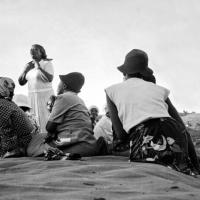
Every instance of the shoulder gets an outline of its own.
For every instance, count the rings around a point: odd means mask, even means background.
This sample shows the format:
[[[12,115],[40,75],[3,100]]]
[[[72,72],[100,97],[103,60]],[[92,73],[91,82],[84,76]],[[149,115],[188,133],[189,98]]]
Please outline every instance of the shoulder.
[[[40,65],[44,66],[48,66],[46,65],[51,66],[52,66],[52,59],[44,59],[40,61]]]
[[[120,83],[114,84],[110,86],[105,89],[106,93],[108,91],[116,90],[115,89],[120,87],[125,83],[124,82]]]
[[[163,86],[156,84],[152,84],[156,86],[154,87],[156,87],[163,91],[167,93],[170,93],[170,90],[167,88]]]
[[[164,87],[157,84],[151,83],[149,83],[149,87],[146,87],[145,91],[146,90],[148,92],[150,92],[156,95],[161,96],[165,99],[167,99],[168,95],[169,97],[170,91],[170,90]]]
[[[54,105],[58,103],[59,102],[64,101],[62,100],[66,99],[66,98],[64,94],[60,94],[59,96],[58,94],[55,100]]]
[[[114,84],[106,88],[105,91],[106,93],[110,98],[117,93],[123,89],[121,88],[124,88],[125,83],[123,82],[115,84]]]
[[[0,99],[0,106],[1,108],[5,108],[9,110],[22,110],[12,101],[10,101],[6,99]]]
[[[17,121],[18,121],[24,124],[29,124],[29,122],[30,122],[26,113],[19,107],[13,102],[11,102],[12,115],[14,120]]]
[[[55,101],[55,104],[65,105],[63,104],[68,103],[72,101],[77,98],[77,97],[73,95],[70,93],[62,93],[64,94],[57,95],[57,97]]]
[[[164,95],[164,98],[167,99],[168,95],[169,97],[170,91],[170,90],[162,86],[159,86],[159,88],[163,91]]]
[[[5,118],[3,117],[8,118],[11,114],[13,110],[14,110],[12,105],[10,101],[6,100],[7,99],[0,98],[0,110],[1,110],[0,114],[1,118]]]
[[[56,100],[65,99],[73,98],[74,96],[74,95],[68,92],[58,95],[57,96]]]

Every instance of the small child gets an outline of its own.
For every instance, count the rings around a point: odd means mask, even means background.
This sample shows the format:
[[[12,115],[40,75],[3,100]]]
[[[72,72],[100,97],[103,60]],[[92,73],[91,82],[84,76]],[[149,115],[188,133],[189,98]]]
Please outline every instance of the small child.
[[[93,105],[91,106],[90,106],[88,110],[89,110],[89,113],[92,124],[92,125],[93,130],[96,124],[99,120],[100,118],[99,114],[99,110],[97,106]]]
[[[51,113],[54,103],[56,99],[56,96],[55,95],[51,95],[49,98],[49,100],[47,102],[47,108],[49,111]]]
[[[33,133],[35,134],[39,134],[40,132],[40,127],[37,122],[35,115],[30,112],[31,107],[28,102],[28,97],[26,95],[20,94],[16,94],[18,95],[14,95],[13,100],[27,115],[29,119],[34,127]]]

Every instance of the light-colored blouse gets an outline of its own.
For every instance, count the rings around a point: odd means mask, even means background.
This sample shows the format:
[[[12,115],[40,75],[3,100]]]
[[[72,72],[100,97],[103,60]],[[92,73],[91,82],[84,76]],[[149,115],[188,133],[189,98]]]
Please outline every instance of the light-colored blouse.
[[[165,88],[150,82],[148,82],[138,78],[131,78],[119,84],[112,85],[104,90],[110,99],[115,105],[117,107],[118,113],[119,118],[123,126],[124,130],[128,133],[130,129],[143,122],[149,119],[156,118],[166,117],[170,117],[168,111],[168,107],[165,101],[169,94],[169,90]]]
[[[28,82],[28,91],[31,92],[40,92],[50,90],[52,89],[52,82],[49,82],[47,78],[38,68],[38,64],[36,62],[35,64],[35,68],[31,69],[26,75],[26,79]],[[41,60],[39,63],[41,68],[45,70],[47,72],[52,75],[54,74],[53,66],[51,62],[52,61],[46,60]]]

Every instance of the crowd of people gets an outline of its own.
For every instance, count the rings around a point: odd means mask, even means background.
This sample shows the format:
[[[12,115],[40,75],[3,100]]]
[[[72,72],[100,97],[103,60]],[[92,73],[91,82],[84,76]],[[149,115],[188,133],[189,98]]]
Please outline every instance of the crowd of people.
[[[32,156],[30,157],[43,156],[49,160],[61,159],[69,155],[77,155],[74,157],[105,155],[127,156],[130,161],[158,163],[169,167],[183,173],[191,175],[200,174],[200,169],[199,160],[192,142],[191,137],[177,111],[169,99],[169,90],[156,84],[156,79],[152,70],[148,65],[148,55],[144,51],[137,49],[133,49],[126,55],[124,63],[117,68],[123,75],[123,81],[109,86],[105,90],[105,98],[106,102],[105,113],[100,117],[98,107],[94,106],[87,108],[83,100],[78,96],[85,82],[85,78],[83,74],[79,72],[73,72],[63,75],[59,75],[60,81],[55,96],[52,86],[54,75],[52,60],[48,58],[45,49],[40,45],[36,44],[31,47],[30,53],[32,58],[31,62],[27,63],[22,73],[19,77],[18,82],[22,86],[28,83],[28,95],[18,94],[14,95],[15,83],[11,78],[5,77],[0,77],[0,155],[3,158],[25,156]]]

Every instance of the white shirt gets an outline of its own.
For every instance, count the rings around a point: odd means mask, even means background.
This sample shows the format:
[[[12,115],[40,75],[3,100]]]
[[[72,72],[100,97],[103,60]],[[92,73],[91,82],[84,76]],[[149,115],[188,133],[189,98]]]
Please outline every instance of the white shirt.
[[[109,143],[107,144],[111,144],[113,140],[112,124],[111,119],[109,118],[105,115],[103,116],[102,116],[100,120],[99,120],[95,126],[93,131],[94,133],[95,138],[97,139],[102,136],[103,138],[104,136],[105,140]]]
[[[148,82],[138,78],[131,78],[121,83],[115,84],[105,89],[106,93],[117,108],[119,118],[122,123],[124,130],[128,133],[130,129],[139,124],[149,119],[155,118],[166,117],[170,117],[168,111],[168,107],[165,101],[169,94],[169,90],[165,88],[150,82]]]

